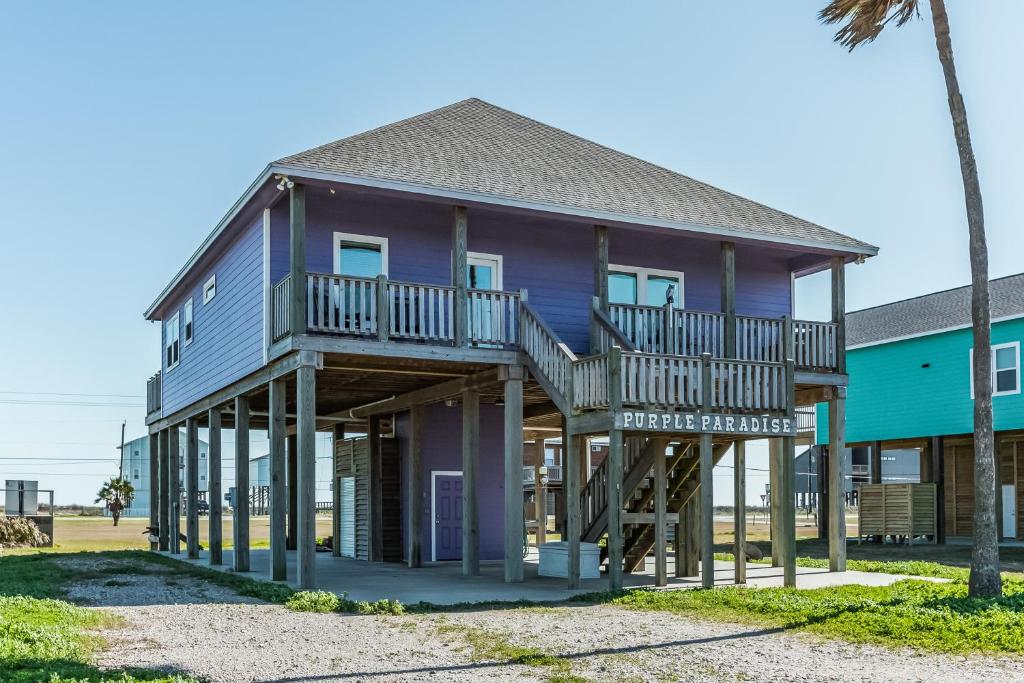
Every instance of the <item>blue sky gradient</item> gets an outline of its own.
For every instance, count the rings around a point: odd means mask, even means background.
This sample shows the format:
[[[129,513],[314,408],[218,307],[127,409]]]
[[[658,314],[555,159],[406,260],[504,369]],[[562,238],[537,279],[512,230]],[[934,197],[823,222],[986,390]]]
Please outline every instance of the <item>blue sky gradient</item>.
[[[848,55],[815,18],[824,1],[750,2],[735,3],[658,2],[368,3],[6,3],[0,30],[0,59],[4,72],[0,111],[0,268],[0,478],[33,478],[56,490],[58,502],[87,502],[114,466],[121,419],[129,419],[129,437],[141,434],[143,382],[159,365],[159,329],[143,320],[141,313],[269,160],[473,95],[881,246],[881,256],[848,270],[850,310],[969,282],[966,223],[958,163],[929,17],[884,35],[875,43]],[[1024,23],[1024,2],[949,0],[954,46],[982,177],[993,277],[1022,271],[1018,198],[1024,176],[1018,27]],[[828,281],[816,275],[798,286],[798,315],[826,315]],[[721,470],[715,499],[729,503],[728,469]],[[764,489],[760,471],[751,470],[751,499]],[[752,448],[750,467],[764,468],[764,453]],[[93,395],[73,398],[14,392],[55,392]],[[52,405],[63,402],[125,403],[112,406]]]

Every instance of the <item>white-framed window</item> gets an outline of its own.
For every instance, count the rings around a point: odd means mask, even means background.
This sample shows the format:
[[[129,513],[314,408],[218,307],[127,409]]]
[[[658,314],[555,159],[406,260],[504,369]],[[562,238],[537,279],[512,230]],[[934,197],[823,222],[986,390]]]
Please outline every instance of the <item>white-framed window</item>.
[[[467,252],[467,285],[470,289],[491,290],[503,290],[503,256],[499,254],[491,254]]]
[[[993,397],[1005,395],[1021,394],[1020,341],[992,345],[992,385]],[[974,397],[973,358],[973,347],[969,354],[970,376],[970,393],[972,400]]]
[[[180,359],[179,332],[179,314],[175,313],[165,324],[164,329],[164,357],[165,369],[169,371],[178,365]]]
[[[216,274],[214,274],[203,284],[203,303],[206,304],[214,298],[216,294]]]
[[[190,297],[185,303],[183,309],[183,330],[184,340],[183,344],[187,346],[193,341],[193,299]]]
[[[354,277],[374,278],[378,275],[388,275],[388,238],[347,233],[334,232],[334,273]]]
[[[684,308],[684,276],[683,272],[621,265],[609,265],[609,303],[663,306],[671,292],[674,308]]]

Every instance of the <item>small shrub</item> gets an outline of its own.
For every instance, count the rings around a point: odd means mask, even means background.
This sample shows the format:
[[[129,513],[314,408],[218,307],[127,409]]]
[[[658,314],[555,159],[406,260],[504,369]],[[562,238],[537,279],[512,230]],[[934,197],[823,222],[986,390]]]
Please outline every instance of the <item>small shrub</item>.
[[[285,604],[287,608],[295,611],[325,613],[339,611],[342,604],[342,598],[328,591],[299,591],[289,597]]]
[[[0,548],[39,547],[48,544],[50,540],[48,536],[40,531],[39,527],[30,519],[22,517],[0,517]]]

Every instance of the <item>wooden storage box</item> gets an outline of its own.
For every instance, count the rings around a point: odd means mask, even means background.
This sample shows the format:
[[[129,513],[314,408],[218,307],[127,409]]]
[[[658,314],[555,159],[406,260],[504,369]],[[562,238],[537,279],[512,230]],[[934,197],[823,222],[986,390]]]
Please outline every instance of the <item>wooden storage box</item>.
[[[548,542],[539,547],[539,567],[538,574],[542,576],[568,578],[568,541]],[[597,544],[589,543],[580,543],[580,574],[582,579],[599,578],[600,550]]]
[[[861,484],[859,491],[858,535],[861,539],[867,536],[896,536],[906,538],[910,544],[915,536],[934,536],[936,532],[936,485],[932,483],[901,483],[897,484]]]

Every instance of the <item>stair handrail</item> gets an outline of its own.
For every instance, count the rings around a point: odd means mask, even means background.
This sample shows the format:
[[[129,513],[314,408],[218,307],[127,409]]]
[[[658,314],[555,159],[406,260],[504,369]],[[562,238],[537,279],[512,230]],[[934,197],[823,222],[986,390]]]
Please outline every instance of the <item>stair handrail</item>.
[[[606,353],[611,346],[616,345],[620,346],[623,351],[635,351],[636,347],[625,334],[611,319],[601,307],[599,298],[594,296],[591,312],[591,352],[595,354]]]
[[[572,395],[573,364],[578,358],[547,324],[528,301],[527,294],[523,290],[519,301],[520,321],[519,329],[520,335],[519,344],[527,359],[530,371],[563,413],[569,416],[572,412]]]

